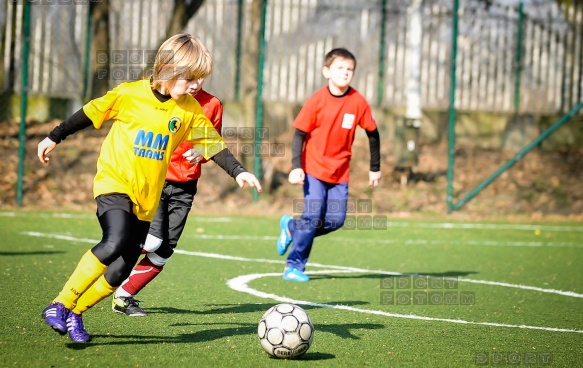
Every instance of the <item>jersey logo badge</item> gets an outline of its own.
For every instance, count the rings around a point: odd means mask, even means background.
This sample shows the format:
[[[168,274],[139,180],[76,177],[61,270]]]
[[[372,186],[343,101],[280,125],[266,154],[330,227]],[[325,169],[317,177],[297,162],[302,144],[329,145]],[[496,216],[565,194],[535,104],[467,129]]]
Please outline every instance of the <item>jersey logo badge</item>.
[[[180,128],[182,124],[181,120],[177,117],[174,117],[169,121],[168,126],[169,131],[173,134],[179,131]]]

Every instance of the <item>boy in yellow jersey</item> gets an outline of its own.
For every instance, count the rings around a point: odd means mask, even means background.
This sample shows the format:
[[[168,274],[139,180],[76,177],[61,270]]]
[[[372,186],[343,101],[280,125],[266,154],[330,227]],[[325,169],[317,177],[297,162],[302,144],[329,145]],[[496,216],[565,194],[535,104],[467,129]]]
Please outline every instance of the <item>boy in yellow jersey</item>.
[[[97,216],[103,232],[102,240],[85,253],[59,294],[41,314],[46,323],[61,334],[68,333],[73,342],[88,342],[91,338],[85,329],[81,314],[111,294],[129,275],[139,257],[152,220],[156,212],[172,153],[182,141],[191,141],[194,147],[182,155],[193,164],[202,159],[212,159],[226,171],[233,167],[242,167],[226,147],[225,143],[204,114],[198,102],[190,95],[202,80],[211,74],[213,66],[212,56],[198,38],[185,34],[178,34],[165,41],[158,50],[151,79],[121,84],[102,97],[92,100],[53,130],[38,146],[38,158],[43,163],[49,163],[48,155],[59,142],[75,132],[91,125],[99,129],[104,121],[112,119],[114,123],[103,142],[98,160],[93,192],[97,205]],[[241,188],[247,184],[261,192],[261,186],[256,177],[248,172],[239,170],[236,180]]]
[[[142,253],[147,253],[136,265],[129,276],[113,294],[112,305],[112,311],[131,316],[146,316],[146,312],[134,297],[155,278],[162,272],[173,253],[184,230],[197,190],[198,181],[201,176],[204,160],[194,165],[185,160],[182,154],[191,148],[190,142],[183,142],[172,154],[171,159],[157,212],[150,226],[149,233],[144,244]],[[202,81],[192,95],[199,103],[206,115],[220,135],[222,129],[223,107],[219,99],[202,89],[204,81]],[[236,166],[234,173],[228,172],[232,177],[238,174]]]

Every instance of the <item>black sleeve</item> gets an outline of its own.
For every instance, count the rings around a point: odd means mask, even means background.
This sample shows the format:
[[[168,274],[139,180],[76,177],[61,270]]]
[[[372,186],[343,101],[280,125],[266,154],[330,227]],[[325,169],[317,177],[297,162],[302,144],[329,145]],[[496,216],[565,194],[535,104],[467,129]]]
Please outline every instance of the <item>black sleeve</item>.
[[[292,169],[302,168],[301,161],[302,154],[304,142],[307,135],[307,133],[303,131],[296,129],[292,142]]]
[[[232,154],[229,149],[224,149],[218,153],[211,158],[213,161],[233,178],[236,178],[240,174],[247,171],[243,166]]]
[[[89,126],[93,125],[92,121],[89,118],[84,112],[83,109],[80,109],[56,127],[49,133],[48,137],[53,141],[58,144],[67,137],[72,134]]]
[[[369,140],[370,154],[371,155],[370,160],[370,171],[375,172],[380,171],[380,136],[377,128],[373,131],[366,131]]]

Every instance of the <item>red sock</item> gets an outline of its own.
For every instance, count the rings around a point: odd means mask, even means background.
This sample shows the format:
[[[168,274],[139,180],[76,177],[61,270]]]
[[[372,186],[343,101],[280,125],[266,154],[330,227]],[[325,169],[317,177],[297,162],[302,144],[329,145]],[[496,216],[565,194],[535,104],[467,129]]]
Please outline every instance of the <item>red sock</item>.
[[[134,268],[126,282],[121,285],[123,289],[132,295],[136,295],[151,281],[161,272],[164,266],[158,266],[153,264],[146,255]]]

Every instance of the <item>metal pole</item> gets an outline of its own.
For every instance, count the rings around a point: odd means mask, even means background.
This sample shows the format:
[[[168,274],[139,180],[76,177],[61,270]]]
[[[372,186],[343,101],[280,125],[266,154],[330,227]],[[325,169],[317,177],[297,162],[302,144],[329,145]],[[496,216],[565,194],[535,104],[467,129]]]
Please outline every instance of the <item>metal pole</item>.
[[[517,45],[515,65],[515,80],[514,103],[514,107],[515,113],[519,113],[520,95],[521,74],[522,66],[521,68],[522,52],[522,44],[524,21],[524,5],[522,0],[521,0],[519,4],[518,13],[518,18]]]
[[[90,100],[89,84],[90,64],[91,47],[92,23],[93,7],[88,3],[88,10],[86,22],[85,47],[84,63],[83,74],[83,100]]]
[[[25,156],[26,134],[26,120],[28,96],[28,69],[30,37],[30,15],[31,11],[30,6],[30,0],[25,0],[23,3],[23,34],[21,81],[20,127],[19,136],[19,161],[18,168],[17,191],[17,206],[22,208],[23,192],[23,183]]]
[[[260,180],[262,179],[261,164],[261,155],[263,154],[261,148],[261,143],[263,136],[263,80],[265,57],[265,46],[266,48],[265,36],[266,20],[267,0],[263,0],[262,3],[259,48],[259,57],[257,90],[256,113],[256,127],[254,136],[255,144],[254,171],[256,177]],[[258,194],[257,190],[253,190],[253,202],[257,202],[258,198]]]
[[[241,76],[242,42],[242,36],[244,8],[244,0],[238,0],[237,25],[237,42],[236,47],[235,78],[235,100],[240,102],[240,82]]]
[[[448,147],[448,158],[447,181],[447,209],[448,213],[452,213],[453,193],[454,161],[455,147],[455,122],[456,118],[455,101],[456,79],[457,38],[458,34],[458,18],[459,0],[454,0],[454,3],[452,13],[452,42],[451,59],[450,82],[449,122]]]
[[[574,116],[579,110],[583,108],[583,102],[580,102],[577,106],[550,127],[524,148],[511,159],[508,161],[485,180],[476,187],[465,197],[456,204],[453,209],[456,210],[462,207],[466,203],[474,197],[482,190],[499,176],[513,165],[526,154],[538,145]]]
[[[381,107],[384,97],[385,73],[385,69],[386,31],[386,21],[387,17],[386,4],[386,0],[381,0],[381,16],[379,50],[379,61],[378,59],[379,66],[378,71],[377,94],[377,107]]]

